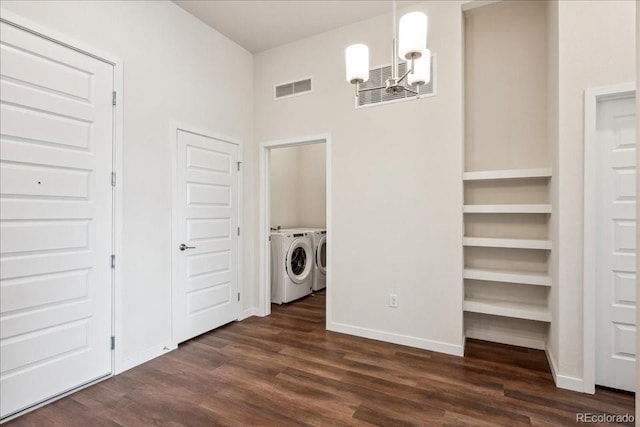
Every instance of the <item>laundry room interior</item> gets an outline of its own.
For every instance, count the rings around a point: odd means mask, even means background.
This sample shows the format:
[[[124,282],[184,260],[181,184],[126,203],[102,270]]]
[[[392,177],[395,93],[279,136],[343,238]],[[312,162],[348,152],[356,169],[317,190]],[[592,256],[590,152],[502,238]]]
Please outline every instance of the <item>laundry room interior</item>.
[[[320,297],[315,302],[325,306],[324,292],[326,285],[326,243],[327,239],[326,226],[326,143],[321,141],[299,145],[275,146],[269,150],[269,208],[271,273],[270,278],[271,301],[273,306],[281,305],[286,309],[287,305],[302,301],[308,297]]]

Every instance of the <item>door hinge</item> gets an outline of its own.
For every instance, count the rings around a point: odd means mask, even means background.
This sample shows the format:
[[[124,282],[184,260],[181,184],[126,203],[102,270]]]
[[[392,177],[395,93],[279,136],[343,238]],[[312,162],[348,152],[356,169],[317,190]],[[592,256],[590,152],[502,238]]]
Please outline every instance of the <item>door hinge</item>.
[[[116,103],[117,95],[116,91],[113,91],[112,94],[112,105],[115,106],[116,106]]]
[[[240,301],[240,294],[238,291],[237,296],[237,300]]]
[[[116,185],[116,174],[115,172],[111,172],[111,184],[114,188]]]
[[[111,336],[111,350],[114,350],[115,348],[115,336]]]
[[[239,160],[237,163],[237,171],[240,171],[241,163]]]
[[[111,256],[111,268],[114,269],[115,267],[115,256],[113,253]]]
[[[237,234],[239,237],[241,233],[240,232],[240,227],[238,227],[237,230]]]
[[[271,240],[271,236],[270,235],[268,239],[269,239],[270,242]]]

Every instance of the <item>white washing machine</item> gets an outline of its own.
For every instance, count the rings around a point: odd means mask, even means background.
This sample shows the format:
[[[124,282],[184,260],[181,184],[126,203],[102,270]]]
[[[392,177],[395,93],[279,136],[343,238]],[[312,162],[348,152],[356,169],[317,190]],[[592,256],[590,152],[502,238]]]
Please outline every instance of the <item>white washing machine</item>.
[[[280,230],[271,233],[271,302],[279,304],[290,302],[310,294],[312,289],[313,281],[313,259],[314,255],[310,233],[299,230]]]
[[[326,286],[326,244],[327,238],[326,229],[311,229],[312,245],[314,252],[314,263],[313,282],[312,291],[318,291],[324,289]]]
[[[312,291],[318,291],[326,288],[326,244],[327,238],[326,229],[320,228],[298,228],[294,229],[287,229],[288,232],[308,232],[311,236],[313,252],[313,282]]]

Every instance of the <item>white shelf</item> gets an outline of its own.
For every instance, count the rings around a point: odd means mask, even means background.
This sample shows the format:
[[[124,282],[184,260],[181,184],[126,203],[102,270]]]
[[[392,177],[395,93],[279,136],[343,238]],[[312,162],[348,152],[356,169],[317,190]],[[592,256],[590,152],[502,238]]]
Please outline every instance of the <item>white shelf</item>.
[[[467,172],[463,173],[463,180],[466,181],[491,180],[519,179],[542,178],[550,178],[552,174],[551,168],[535,168],[533,169],[520,169],[498,170]]]
[[[550,287],[552,285],[551,277],[545,272],[526,272],[510,270],[484,269],[474,268],[467,268],[463,270],[463,278],[484,281],[505,282],[507,283],[533,285]]]
[[[538,213],[551,213],[552,208],[550,204],[499,204],[495,205],[463,205],[463,213],[521,213],[525,214]]]
[[[463,246],[484,247],[504,248],[525,249],[532,249],[551,250],[551,241],[547,240],[514,239],[496,238],[463,237]]]
[[[551,322],[551,315],[548,307],[541,305],[518,303],[510,301],[503,301],[474,298],[472,299],[465,299],[463,303],[463,310],[467,312],[471,312],[492,315],[530,320],[546,322]]]

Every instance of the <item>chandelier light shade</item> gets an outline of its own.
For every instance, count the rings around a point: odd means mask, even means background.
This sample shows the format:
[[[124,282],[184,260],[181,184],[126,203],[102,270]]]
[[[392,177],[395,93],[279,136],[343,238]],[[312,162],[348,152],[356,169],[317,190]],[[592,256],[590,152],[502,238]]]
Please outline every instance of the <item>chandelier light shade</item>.
[[[400,59],[409,60],[413,58],[418,59],[427,46],[427,41],[428,19],[424,13],[420,12],[412,12],[404,15],[399,21],[399,45],[398,47]]]
[[[346,48],[345,52],[346,68],[346,79],[348,82],[353,84],[366,82],[369,78],[369,47],[363,44],[353,44]]]
[[[407,77],[409,85],[417,85],[428,84],[431,79],[431,53],[429,49],[426,49],[422,51],[420,58],[414,61],[414,67],[413,72],[410,72]]]

